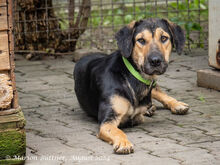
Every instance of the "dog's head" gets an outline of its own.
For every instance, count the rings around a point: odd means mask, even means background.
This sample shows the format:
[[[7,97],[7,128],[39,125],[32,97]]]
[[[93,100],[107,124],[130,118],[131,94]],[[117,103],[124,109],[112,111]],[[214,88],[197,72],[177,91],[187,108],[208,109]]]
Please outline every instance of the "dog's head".
[[[165,72],[168,65],[169,58],[173,45],[179,55],[182,51],[184,46],[185,40],[184,33],[180,26],[176,25],[177,24],[172,23],[165,19],[144,19],[146,20],[135,21],[131,22],[128,26],[123,27],[116,35],[117,44],[120,51],[123,56],[129,59],[131,59],[141,73],[149,75],[155,75],[155,74],[159,75]]]

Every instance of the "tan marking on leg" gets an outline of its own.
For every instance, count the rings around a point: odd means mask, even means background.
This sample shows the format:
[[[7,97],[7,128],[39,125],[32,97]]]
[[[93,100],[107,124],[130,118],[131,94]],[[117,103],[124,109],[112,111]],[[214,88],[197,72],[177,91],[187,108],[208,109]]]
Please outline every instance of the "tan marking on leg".
[[[133,113],[133,108],[128,100],[118,95],[114,95],[111,99],[112,108],[116,114],[117,114],[115,119],[110,122],[107,122],[101,125],[100,129],[99,138],[111,144],[113,144],[113,146],[115,153],[122,154],[128,154],[133,152],[133,145],[129,142],[125,133],[121,130],[118,127],[120,123],[126,122],[126,120],[130,114],[131,113]]]
[[[132,114],[133,114],[134,110],[133,107],[128,100],[123,97],[118,95],[114,95],[111,99],[112,108],[117,115],[117,117],[115,121],[117,126],[121,123],[121,124],[126,122],[127,121],[129,116]]]
[[[185,114],[189,109],[189,105],[186,104],[182,102],[180,102],[173,98],[169,96],[163,92],[157,87],[152,90],[152,98],[153,98],[159,101],[160,102],[166,107],[171,110],[172,113],[177,114]]]
[[[134,112],[131,116],[132,119],[136,116],[140,114],[145,114],[148,108],[147,106],[140,106],[136,108]]]
[[[118,154],[128,154],[133,152],[134,151],[133,146],[133,144],[128,140],[126,135],[123,131],[119,129],[115,123],[115,122],[111,123],[105,123],[101,125],[100,130],[98,137],[103,140],[109,143],[109,144],[113,144],[114,152]]]
[[[133,124],[136,125],[143,123],[145,120],[145,116],[144,118],[143,114],[139,114],[135,116],[133,120]]]

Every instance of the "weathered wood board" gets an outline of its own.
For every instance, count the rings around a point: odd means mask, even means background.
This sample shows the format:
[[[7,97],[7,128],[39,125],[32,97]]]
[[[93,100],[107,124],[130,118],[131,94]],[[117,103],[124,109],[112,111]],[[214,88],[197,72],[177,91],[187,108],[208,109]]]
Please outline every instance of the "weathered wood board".
[[[0,101],[3,105],[0,105],[0,165],[24,164],[24,160],[13,159],[15,156],[20,157],[24,157],[26,150],[26,138],[24,126],[25,126],[25,120],[17,101],[17,93],[15,84],[14,67],[14,54],[13,29],[13,22],[12,18],[13,14],[12,12],[13,4],[14,0],[0,0],[0,73],[1,77],[0,90]],[[10,90],[10,101],[8,101],[5,98],[7,92],[7,88],[11,89]]]
[[[220,64],[218,64],[217,59],[217,55],[216,55],[218,47],[218,41],[220,38],[220,5],[219,0],[209,0],[209,65],[215,68],[220,69]]]
[[[0,31],[7,30],[8,29],[7,18],[7,7],[5,7],[2,5],[4,7],[1,7],[1,1],[0,4]]]
[[[8,47],[8,35],[6,31],[1,32],[0,30],[0,70],[10,70],[9,52]]]
[[[0,0],[0,8],[2,6],[6,6],[7,5],[6,0]]]
[[[0,69],[0,74],[4,74],[9,75],[8,71],[3,70],[2,72]]]

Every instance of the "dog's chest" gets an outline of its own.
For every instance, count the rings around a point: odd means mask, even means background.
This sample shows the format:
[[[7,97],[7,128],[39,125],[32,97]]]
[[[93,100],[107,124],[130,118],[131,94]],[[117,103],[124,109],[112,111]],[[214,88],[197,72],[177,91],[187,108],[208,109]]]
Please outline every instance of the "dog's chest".
[[[135,108],[132,106],[131,105],[127,112],[122,118],[120,123],[123,124],[127,123],[129,121],[133,121],[137,119],[140,115],[144,115],[146,112],[148,108],[147,106],[140,106]]]
[[[151,92],[149,92],[148,88],[146,88],[142,90],[133,95],[134,101],[134,105],[135,109],[143,106],[147,106],[151,104]]]
[[[129,108],[122,118],[121,122],[122,124],[127,122],[130,121],[136,120],[135,118],[139,117],[138,116],[146,114],[146,112],[151,105],[152,105],[151,100],[151,91],[150,94],[148,88],[144,87],[140,88],[137,90],[136,91],[132,88],[131,87],[129,83],[127,81],[127,84],[133,99],[133,103]]]
[[[143,105],[146,104],[146,105],[150,103],[148,102],[151,102],[151,91],[149,94],[149,91],[147,87],[145,86],[136,87],[136,88],[135,90],[127,80],[126,83],[126,88],[129,89],[129,94],[131,99],[130,102],[132,99],[133,105],[134,107],[138,107]]]

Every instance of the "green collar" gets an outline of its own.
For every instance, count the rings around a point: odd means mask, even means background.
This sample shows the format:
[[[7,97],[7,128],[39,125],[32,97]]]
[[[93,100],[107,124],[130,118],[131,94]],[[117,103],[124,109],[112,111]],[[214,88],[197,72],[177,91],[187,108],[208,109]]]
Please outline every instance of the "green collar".
[[[125,65],[132,75],[137,79],[148,86],[152,86],[151,85],[155,86],[156,85],[156,81],[152,81],[148,79],[144,79],[140,74],[140,73],[136,71],[129,61],[127,60],[128,59],[122,56],[123,61]]]

